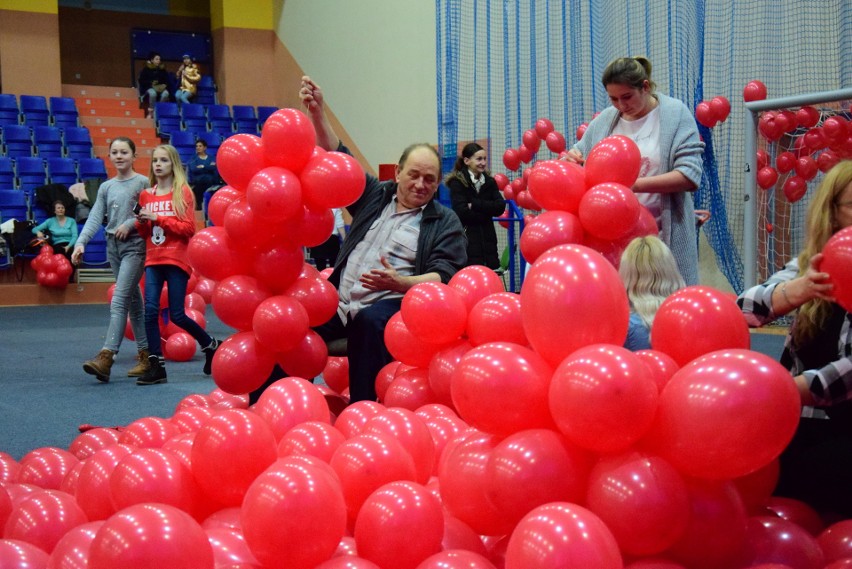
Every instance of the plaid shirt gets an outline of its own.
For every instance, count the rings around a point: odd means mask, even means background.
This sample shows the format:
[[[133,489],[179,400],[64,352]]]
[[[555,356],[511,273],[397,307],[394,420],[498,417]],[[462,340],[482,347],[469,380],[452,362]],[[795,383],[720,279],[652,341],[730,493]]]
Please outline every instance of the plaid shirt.
[[[852,315],[846,312],[837,344],[837,359],[818,369],[806,370],[798,355],[789,333],[786,338],[785,349],[789,354],[793,363],[790,370],[793,375],[803,375],[818,406],[822,407],[836,404],[852,399]],[[798,262],[794,259],[786,265],[784,269],[774,274],[763,284],[750,288],[739,296],[738,303],[750,327],[758,327],[773,321],[779,316],[773,312],[771,298],[775,287],[797,277],[799,273]],[[824,411],[806,406],[801,415],[805,417],[826,417]]]

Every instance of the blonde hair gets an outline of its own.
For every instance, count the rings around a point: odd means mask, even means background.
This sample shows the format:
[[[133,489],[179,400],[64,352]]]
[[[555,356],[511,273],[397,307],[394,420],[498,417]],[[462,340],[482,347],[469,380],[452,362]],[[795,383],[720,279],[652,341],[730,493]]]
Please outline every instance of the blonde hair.
[[[152,154],[158,150],[162,150],[166,152],[172,164],[172,203],[173,209],[179,217],[185,217],[187,208],[185,200],[188,195],[192,195],[188,185],[187,179],[178,150],[174,146],[167,144],[161,144],[154,148]],[[152,187],[156,186],[157,180],[154,171],[153,160],[149,172],[149,181]]]
[[[806,217],[806,236],[805,245],[798,257],[799,276],[807,271],[810,259],[822,250],[825,244],[836,231],[840,229],[836,220],[837,205],[836,201],[838,197],[852,181],[852,161],[846,160],[838,163],[826,174],[814,194],[809,205]],[[816,298],[802,305],[799,309],[792,332],[793,339],[798,344],[812,337],[817,330],[824,324],[829,315],[831,308],[830,302]]]
[[[646,236],[633,239],[623,251],[620,262],[619,273],[626,290],[633,311],[640,316],[644,324],[650,328],[653,322],[655,315],[661,304],[667,297],[685,285],[673,255],[667,245],[656,236]]]

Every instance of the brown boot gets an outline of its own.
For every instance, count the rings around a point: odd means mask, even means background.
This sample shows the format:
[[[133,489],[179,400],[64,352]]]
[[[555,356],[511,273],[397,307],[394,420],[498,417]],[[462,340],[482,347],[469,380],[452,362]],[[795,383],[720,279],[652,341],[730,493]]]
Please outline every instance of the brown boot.
[[[148,358],[150,354],[148,350],[139,350],[137,357],[138,363],[127,372],[128,377],[142,377],[150,368],[150,364]]]
[[[88,361],[83,364],[83,370],[87,373],[95,376],[98,381],[105,383],[109,381],[110,373],[114,358],[115,352],[103,348],[93,359]]]

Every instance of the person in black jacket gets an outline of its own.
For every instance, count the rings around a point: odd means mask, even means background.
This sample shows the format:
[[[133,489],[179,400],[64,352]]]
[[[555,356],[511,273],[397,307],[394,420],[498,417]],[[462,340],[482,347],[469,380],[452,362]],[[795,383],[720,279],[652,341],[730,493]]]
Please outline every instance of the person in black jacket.
[[[445,183],[449,187],[452,207],[464,226],[468,241],[467,249],[468,265],[483,265],[495,270],[499,265],[499,258],[497,248],[497,239],[493,218],[502,214],[505,208],[505,201],[498,188],[495,180],[487,172],[487,162],[486,151],[478,143],[468,143],[463,149]]]
[[[339,289],[338,315],[315,330],[327,342],[346,337],[349,360],[350,401],[376,400],[375,379],[382,367],[393,360],[384,344],[384,330],[389,320],[400,308],[403,294],[416,284],[426,282],[447,282],[466,262],[464,230],[456,214],[434,199],[442,176],[440,157],[432,146],[422,143],[406,147],[397,165],[395,180],[382,182],[370,174],[366,174],[364,194],[347,209],[352,216],[351,226],[328,280]],[[318,145],[324,149],[348,152],[325,117],[321,89],[308,77],[303,77],[300,97],[316,130]]]
[[[140,97],[143,106],[147,105],[147,118],[153,117],[153,109],[156,102],[163,102],[169,100],[169,93],[168,86],[170,78],[164,64],[162,63],[160,54],[155,52],[151,52],[145,65],[140,72],[138,80],[138,85]]]

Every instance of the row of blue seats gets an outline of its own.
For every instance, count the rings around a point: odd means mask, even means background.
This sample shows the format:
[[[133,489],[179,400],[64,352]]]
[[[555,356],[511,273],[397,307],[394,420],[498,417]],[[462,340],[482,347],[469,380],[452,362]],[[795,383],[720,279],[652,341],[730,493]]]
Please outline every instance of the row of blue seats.
[[[179,106],[175,103],[163,102],[155,104],[154,117],[157,130],[161,135],[167,136],[173,132],[181,130],[209,131],[218,133],[227,137],[236,133],[245,133],[258,134],[263,124],[271,114],[278,110],[278,107],[262,106],[235,105],[231,108],[227,105],[206,105],[195,103],[187,103]]]
[[[78,160],[62,157],[56,157],[45,159],[38,157],[21,157],[13,160],[8,157],[0,157],[0,189],[29,191],[36,187],[50,183],[57,183],[70,186],[80,181],[94,178],[107,179],[107,174],[104,162],[99,158],[82,158]]]
[[[30,95],[20,95],[20,106],[17,97],[13,94],[0,94],[0,125],[15,124],[67,126],[78,126],[79,113],[73,98],[67,97],[50,97],[48,107],[48,99],[42,96]]]
[[[39,156],[43,158],[54,157],[88,158],[92,157],[92,140],[89,130],[85,127],[68,127],[62,128],[54,126],[38,125],[31,128],[27,125],[4,125],[0,131],[0,155],[14,157]]]

